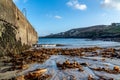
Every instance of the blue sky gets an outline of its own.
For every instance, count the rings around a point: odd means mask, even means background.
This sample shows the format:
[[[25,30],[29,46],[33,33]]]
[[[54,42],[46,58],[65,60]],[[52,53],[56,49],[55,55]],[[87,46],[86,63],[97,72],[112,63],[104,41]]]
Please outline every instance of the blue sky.
[[[88,26],[104,24],[110,24],[113,22],[120,22],[120,0],[14,0],[14,2],[21,11],[25,8],[27,12],[27,18],[29,21],[33,26],[38,33],[39,36],[42,36],[47,35],[53,33],[57,33],[66,31],[73,28],[88,27]]]

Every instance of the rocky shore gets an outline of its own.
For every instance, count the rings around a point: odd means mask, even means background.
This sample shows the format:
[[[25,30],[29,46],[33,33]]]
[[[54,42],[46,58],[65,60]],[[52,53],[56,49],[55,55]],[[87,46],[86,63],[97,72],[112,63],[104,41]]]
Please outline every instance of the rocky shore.
[[[1,57],[0,66],[0,79],[5,80],[9,79],[14,80],[119,80],[120,78],[120,49],[110,48],[90,47],[92,48],[72,48],[74,49],[66,48],[44,48],[36,49],[36,48],[25,51],[20,54],[11,55],[11,54],[5,57]]]

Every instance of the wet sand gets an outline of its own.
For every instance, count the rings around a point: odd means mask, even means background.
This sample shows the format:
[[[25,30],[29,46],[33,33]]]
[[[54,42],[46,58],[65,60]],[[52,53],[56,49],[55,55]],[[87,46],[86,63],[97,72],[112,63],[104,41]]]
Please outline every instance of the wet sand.
[[[10,59],[6,58],[1,59],[0,70],[0,79],[7,79],[28,80],[32,79],[39,80],[120,80],[120,49],[110,48],[106,48],[93,47],[89,48],[72,48],[74,49],[66,48],[49,48],[33,49],[26,51],[18,55],[10,55],[9,58]]]

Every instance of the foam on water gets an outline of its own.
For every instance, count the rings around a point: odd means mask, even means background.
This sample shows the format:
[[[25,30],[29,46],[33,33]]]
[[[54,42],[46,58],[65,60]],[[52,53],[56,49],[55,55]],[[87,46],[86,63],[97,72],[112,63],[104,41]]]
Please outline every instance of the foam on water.
[[[96,47],[94,46],[103,47],[120,47],[120,43],[119,42],[107,41],[96,40],[84,39],[78,39],[74,38],[76,39],[72,38],[39,38],[39,40],[38,44],[42,47],[57,47],[70,48],[74,48],[89,47]]]

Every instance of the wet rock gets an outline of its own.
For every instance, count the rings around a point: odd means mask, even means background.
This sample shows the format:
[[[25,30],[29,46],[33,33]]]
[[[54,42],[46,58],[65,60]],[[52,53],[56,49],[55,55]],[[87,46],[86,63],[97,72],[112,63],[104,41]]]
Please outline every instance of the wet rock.
[[[89,66],[89,63],[85,62],[86,63],[80,63],[80,65],[85,66]]]
[[[108,68],[100,68],[102,67],[94,68],[90,68],[97,71],[104,71],[108,73],[115,74],[120,74],[120,70],[119,66],[114,66],[113,70],[112,70]]]
[[[100,59],[103,61],[105,61],[105,58]]]
[[[48,70],[46,69],[37,69],[35,70],[30,72],[26,75],[25,76],[26,79],[30,79],[37,78],[42,75]]]
[[[22,65],[21,67],[24,71],[24,69],[28,69],[29,66],[27,65]]]
[[[24,75],[20,75],[22,76],[18,76],[15,80],[25,80]]]
[[[66,60],[64,64],[66,65],[70,65],[70,61],[68,60]]]
[[[92,75],[89,75],[88,78],[88,80],[95,80]]]
[[[120,67],[118,66],[114,66],[113,70],[117,72],[120,72]]]
[[[82,72],[83,71],[85,70],[81,67],[79,67],[78,71]]]
[[[78,69],[79,71],[83,71],[82,67],[79,63],[74,61],[73,63],[69,63],[71,62],[67,60],[64,62],[62,63],[64,64],[57,63],[57,67],[60,69],[68,69],[66,68],[71,69],[79,68]]]

